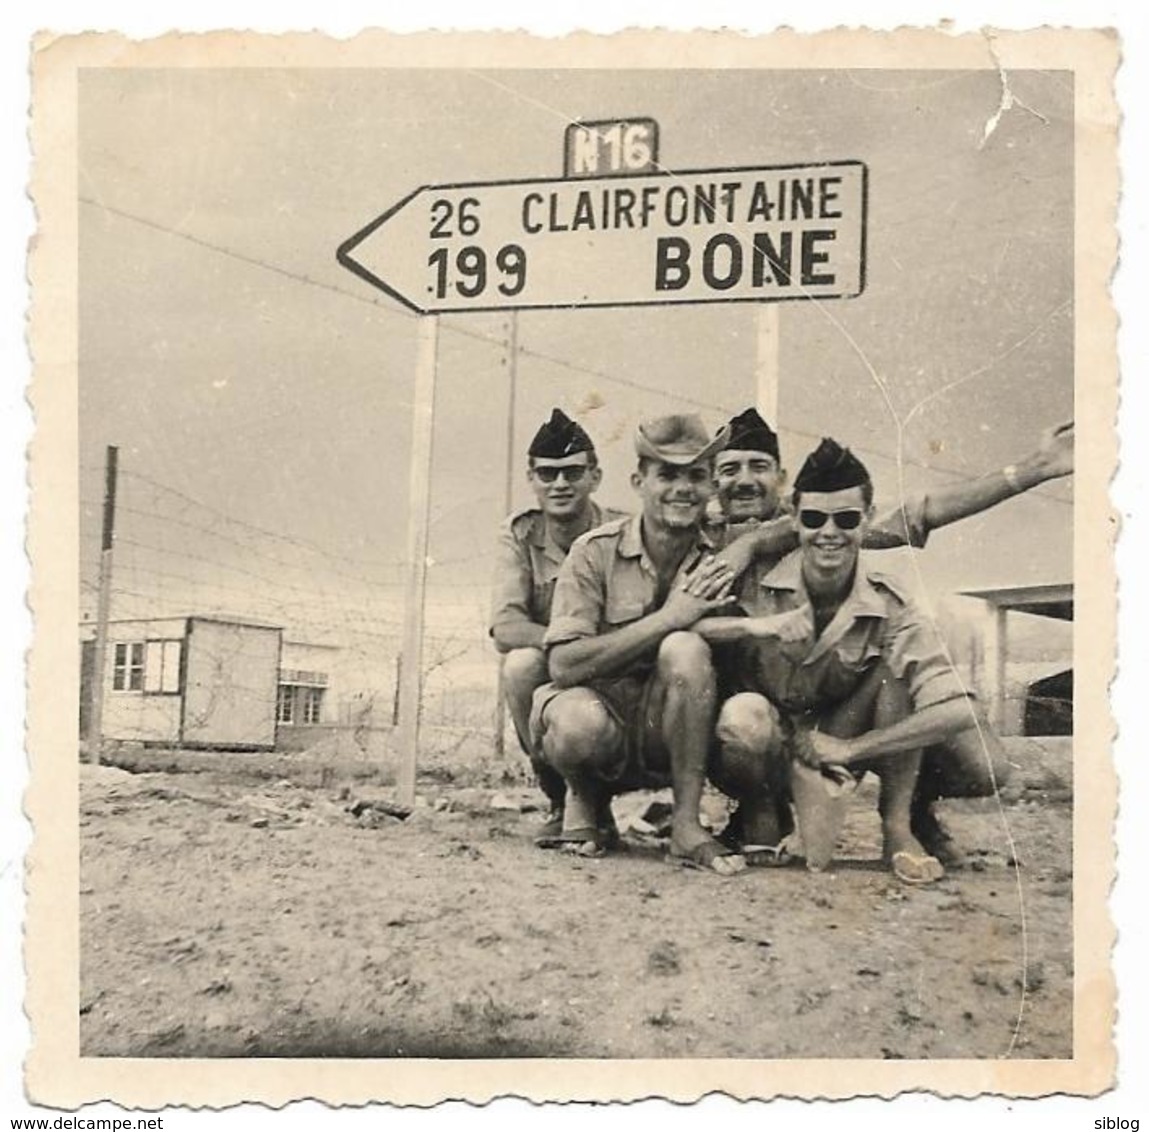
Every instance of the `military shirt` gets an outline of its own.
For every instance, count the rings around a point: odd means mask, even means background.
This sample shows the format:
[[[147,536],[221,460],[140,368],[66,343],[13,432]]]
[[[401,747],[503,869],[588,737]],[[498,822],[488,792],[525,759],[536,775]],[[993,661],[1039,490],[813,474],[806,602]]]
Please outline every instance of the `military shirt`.
[[[884,661],[896,678],[905,682],[915,711],[968,694],[943,652],[938,631],[905,594],[901,583],[869,565],[865,553],[859,556],[853,588],[834,617],[818,637],[795,642],[759,639],[739,644],[741,680],[790,713],[805,713],[830,707],[847,698],[873,666]],[[758,592],[745,606],[751,616],[772,616],[810,603],[802,576],[802,551],[794,551],[760,580]]]
[[[525,620],[545,627],[550,620],[553,595],[558,574],[566,554],[550,534],[544,513],[536,507],[515,513],[501,525],[497,547],[491,628]],[[592,528],[624,516],[624,512],[598,506],[592,502]]]
[[[560,572],[555,592],[550,625],[543,643],[548,647],[574,640],[604,635],[651,614],[661,607],[673,586],[696,566],[704,555],[715,550],[709,539],[701,530],[669,585],[660,588],[657,570],[647,553],[641,537],[641,515],[609,522],[576,540]],[[636,671],[645,666],[645,661],[635,665]]]

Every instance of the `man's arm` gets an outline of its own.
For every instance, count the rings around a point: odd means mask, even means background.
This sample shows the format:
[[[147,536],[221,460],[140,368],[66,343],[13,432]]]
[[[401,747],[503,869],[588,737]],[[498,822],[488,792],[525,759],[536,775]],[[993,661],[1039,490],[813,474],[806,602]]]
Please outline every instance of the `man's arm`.
[[[733,578],[725,564],[712,560],[700,566],[672,591],[660,609],[614,631],[602,635],[582,637],[553,645],[548,657],[551,679],[558,687],[572,687],[600,678],[618,674],[655,647],[672,632],[693,627],[706,614],[727,607]]]
[[[1023,457],[1016,463],[978,478],[931,490],[923,496],[908,501],[906,509],[893,508],[873,524],[863,544],[867,549],[879,549],[911,544],[920,545],[928,533],[983,511],[1041,484],[1073,473],[1074,424],[1070,422],[1045,431],[1036,450]]]
[[[960,697],[931,705],[887,727],[874,729],[855,738],[841,739],[819,732],[809,733],[808,761],[816,766],[845,765],[877,756],[913,750],[934,744],[974,725],[974,717],[967,698]]]
[[[692,626],[692,630],[709,643],[728,643],[756,639],[775,639],[786,642],[793,642],[812,638],[814,631],[812,608],[807,604],[795,609],[768,616],[746,617],[705,617]]]
[[[545,632],[545,627],[524,617],[520,620],[505,621],[492,628],[491,635],[497,650],[503,654],[516,649],[530,647],[542,649]]]
[[[525,647],[542,647],[546,627],[530,617],[531,577],[529,557],[526,549],[515,536],[510,520],[501,529],[497,544],[490,634],[497,650],[502,653]]]
[[[754,563],[783,557],[798,546],[798,538],[792,520],[788,515],[758,523],[742,533],[734,527],[730,532],[733,536],[728,543],[715,557],[728,565],[735,578],[739,577]]]

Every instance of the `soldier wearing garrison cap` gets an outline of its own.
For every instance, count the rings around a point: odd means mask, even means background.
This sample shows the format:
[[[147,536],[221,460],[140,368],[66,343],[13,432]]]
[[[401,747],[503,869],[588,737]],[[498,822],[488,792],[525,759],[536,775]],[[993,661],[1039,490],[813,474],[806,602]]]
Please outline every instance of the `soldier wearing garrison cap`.
[[[909,812],[923,748],[973,726],[974,718],[962,683],[940,649],[934,628],[910,601],[901,584],[874,568],[859,554],[873,511],[873,486],[867,469],[847,448],[824,438],[795,479],[793,524],[800,546],[763,577],[745,618],[717,618],[701,624],[698,631],[715,646],[734,644],[743,651],[747,688],[723,703],[716,730],[720,742],[711,774],[722,789],[738,799],[743,835],[766,846],[778,844],[776,793],[792,793],[808,867],[821,870],[831,862],[849,791],[867,769],[880,776],[884,860],[899,878],[910,884],[940,880],[945,868],[913,835]]]
[[[716,497],[720,513],[707,530],[719,544],[754,529],[756,539],[754,568],[742,577],[739,593],[753,602],[763,576],[799,543],[784,494],[786,478],[777,435],[755,409],[747,409],[729,420],[729,439],[715,462]],[[879,513],[867,525],[862,548],[869,550],[904,546],[923,547],[933,531],[988,509],[1039,484],[1073,473],[1073,427],[1068,424],[1046,429],[1035,449],[999,471],[906,495],[901,505]],[[947,865],[961,865],[963,854],[935,815],[934,804],[939,798],[991,795],[1008,777],[1009,764],[998,738],[980,712],[977,726],[925,750],[912,809],[914,835]],[[735,845],[744,843],[743,815],[736,811],[723,839]],[[785,835],[791,822],[788,803],[781,801],[777,823]],[[726,692],[732,685],[728,659],[718,652]],[[825,450],[817,463],[829,458]]]
[[[694,630],[703,618],[726,607],[735,575],[727,563],[714,557],[701,525],[712,490],[712,458],[727,440],[726,429],[712,439],[698,415],[671,415],[644,421],[634,434],[638,466],[630,479],[642,505],[636,516],[607,523],[576,540],[560,572],[545,640],[552,682],[536,691],[531,717],[531,738],[540,759],[564,777],[568,788],[562,839],[578,853],[595,854],[608,850],[618,836],[610,814],[610,797],[627,789],[671,785],[674,794],[670,854],[673,859],[727,876],[745,867],[741,856],[716,842],[700,824],[699,809],[716,709],[715,681],[708,647]]]
[[[562,778],[531,755],[528,723],[533,692],[548,679],[542,644],[550,618],[552,597],[559,570],[573,541],[583,533],[624,513],[599,507],[592,498],[601,478],[594,446],[586,430],[556,407],[534,436],[528,450],[527,478],[538,505],[512,514],[502,525],[498,540],[490,632],[497,649],[504,654],[503,684],[508,710],[523,750],[531,759],[551,809],[539,838],[544,845],[561,829],[565,784]]]

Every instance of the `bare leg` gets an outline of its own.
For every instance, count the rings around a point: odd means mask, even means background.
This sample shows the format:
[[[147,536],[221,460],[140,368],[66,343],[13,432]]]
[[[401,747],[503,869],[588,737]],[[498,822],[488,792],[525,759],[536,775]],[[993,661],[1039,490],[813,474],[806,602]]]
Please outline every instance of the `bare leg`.
[[[588,853],[602,848],[599,825],[604,810],[609,813],[609,786],[603,776],[609,777],[625,756],[624,735],[621,728],[596,694],[588,688],[572,688],[557,695],[542,712],[539,752],[546,765],[565,780],[567,795],[561,839],[578,847],[586,845]]]
[[[940,798],[991,796],[1007,782],[1011,771],[1002,743],[979,707],[975,707],[976,717],[971,715],[971,726],[943,743],[925,749],[911,808],[911,828],[916,838],[947,867],[958,868],[965,863],[965,854],[936,816],[934,804]]]
[[[776,848],[791,830],[782,817],[783,806],[788,810],[788,762],[784,746],[784,736],[778,711],[764,696],[744,691],[731,697],[721,705],[715,730],[717,749],[711,760],[710,776],[715,785],[739,804],[731,824],[738,823],[728,844]]]
[[[921,751],[907,751],[872,759],[856,768],[873,770],[881,780],[879,807],[883,832],[883,857],[903,879],[917,881],[937,880],[944,872],[940,864],[926,852],[911,830],[910,809],[921,760]],[[818,722],[824,732],[846,739],[872,729],[885,727],[907,717],[912,709],[907,690],[884,665],[879,665],[868,674],[852,695]],[[829,863],[827,852],[832,852],[831,836],[836,839],[846,807],[826,780],[819,793],[813,771],[796,764],[794,770],[795,800],[803,830],[808,865],[817,868]],[[817,831],[817,842],[813,847],[808,843],[807,830]]]
[[[674,799],[671,840],[671,855],[696,860],[701,856],[714,871],[724,874],[740,871],[746,863],[738,856],[725,856],[700,823],[700,807],[716,707],[715,677],[708,646],[698,635],[688,632],[674,632],[664,639],[659,649],[657,673],[651,695],[652,716],[659,721],[657,738],[661,739],[660,748],[668,756]]]
[[[545,763],[531,747],[529,720],[534,692],[549,680],[545,655],[540,648],[522,648],[506,653],[503,664],[503,679],[505,699],[521,748],[528,757],[535,772],[540,787],[550,802],[552,812],[561,815],[567,786],[561,775]]]

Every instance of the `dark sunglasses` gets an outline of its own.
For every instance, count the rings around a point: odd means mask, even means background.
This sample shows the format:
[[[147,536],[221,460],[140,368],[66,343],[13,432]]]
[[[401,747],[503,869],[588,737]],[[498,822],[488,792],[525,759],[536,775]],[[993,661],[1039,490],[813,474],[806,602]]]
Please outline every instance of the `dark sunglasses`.
[[[544,484],[550,484],[555,482],[561,473],[568,484],[579,483],[590,469],[584,465],[575,465],[573,466],[543,466],[532,469],[533,474]]]
[[[845,509],[829,512],[813,509],[800,509],[799,514],[799,520],[803,527],[809,530],[817,530],[823,527],[829,519],[833,519],[835,526],[841,531],[850,531],[855,529],[860,525],[865,513],[859,509]]]

